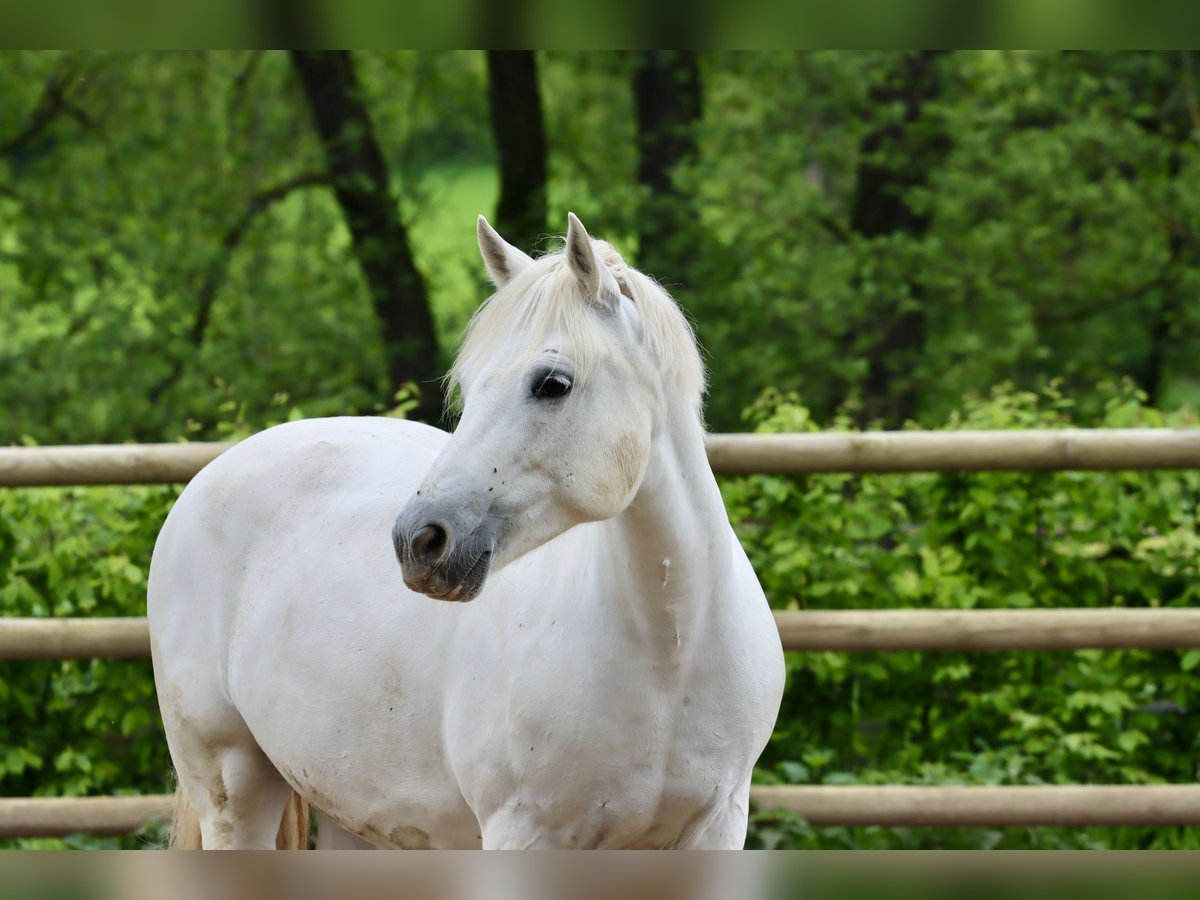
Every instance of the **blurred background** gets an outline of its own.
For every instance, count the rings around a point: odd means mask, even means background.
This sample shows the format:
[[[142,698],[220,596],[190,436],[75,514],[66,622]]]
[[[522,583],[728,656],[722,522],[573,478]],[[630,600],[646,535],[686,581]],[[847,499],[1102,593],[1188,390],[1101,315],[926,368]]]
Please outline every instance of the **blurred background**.
[[[6,52],[0,53],[0,445],[228,439],[298,415],[399,414],[448,425],[439,388],[463,327],[488,291],[473,233],[480,212],[521,249],[551,250],[570,210],[671,291],[694,321],[712,375],[706,413],[711,430],[1195,425],[1200,341],[1200,54],[1188,51],[804,52]],[[730,512],[774,604],[780,608],[1188,605],[1196,596],[1198,478],[1192,473],[749,477],[722,482]],[[796,783],[1126,783],[1195,780],[1198,744],[1193,675],[1200,653],[794,654],[781,726],[760,767],[760,780]],[[0,795],[162,791],[169,772],[147,663],[0,663]],[[0,615],[141,615],[149,553],[174,487],[0,491]],[[1200,846],[1190,829],[814,830],[797,821],[765,815],[755,820],[753,846]]]
[[[1055,378],[1088,418],[1101,410],[1099,384],[1129,379],[1155,406],[1174,407],[1196,396],[1200,272],[1197,59],[1187,52],[548,53],[454,52],[298,54],[256,53],[6,53],[0,56],[0,404],[0,441],[78,442],[213,436],[230,401],[255,426],[294,406],[311,415],[387,409],[403,384],[419,387],[422,417],[439,417],[438,386],[465,322],[487,292],[474,244],[474,218],[483,212],[522,249],[550,249],[569,209],[671,289],[694,319],[713,374],[707,415],[714,431],[744,428],[743,411],[767,388],[794,392],[822,423],[842,409],[862,424],[939,423],[968,395],[1005,383],[1037,390]]]

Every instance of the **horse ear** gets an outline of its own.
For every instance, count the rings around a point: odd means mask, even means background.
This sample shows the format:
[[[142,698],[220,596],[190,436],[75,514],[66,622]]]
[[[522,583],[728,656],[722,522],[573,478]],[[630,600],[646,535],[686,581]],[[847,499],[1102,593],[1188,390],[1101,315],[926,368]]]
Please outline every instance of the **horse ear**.
[[[573,213],[569,212],[565,252],[569,267],[578,280],[586,295],[603,303],[616,303],[619,299],[620,290],[615,278],[596,254],[589,236],[581,222]]]
[[[485,266],[493,283],[497,288],[501,288],[533,261],[531,257],[505,241],[490,225],[484,216],[480,215],[477,222],[477,235],[478,243]]]

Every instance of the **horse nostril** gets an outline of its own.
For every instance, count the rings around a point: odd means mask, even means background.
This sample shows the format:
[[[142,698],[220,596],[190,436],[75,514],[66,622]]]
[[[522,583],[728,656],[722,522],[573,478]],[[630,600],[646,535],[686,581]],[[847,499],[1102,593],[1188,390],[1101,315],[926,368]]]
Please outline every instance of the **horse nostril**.
[[[447,530],[439,524],[431,523],[422,527],[412,538],[410,542],[410,551],[413,558],[420,563],[427,566],[432,566],[441,561],[446,554],[449,544],[449,538]]]

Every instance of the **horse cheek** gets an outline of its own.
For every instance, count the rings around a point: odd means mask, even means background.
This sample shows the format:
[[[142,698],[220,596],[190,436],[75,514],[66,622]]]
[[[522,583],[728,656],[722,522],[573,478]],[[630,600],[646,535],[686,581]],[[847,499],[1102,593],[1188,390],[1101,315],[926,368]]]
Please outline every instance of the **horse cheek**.
[[[579,498],[579,507],[585,521],[595,521],[608,518],[620,512],[627,504],[639,485],[645,468],[646,450],[644,441],[634,432],[626,432],[619,437],[601,453],[596,455],[593,462],[595,468],[588,480],[588,485]]]
[[[624,434],[610,450],[611,463],[614,474],[614,482],[620,492],[617,503],[620,508],[626,504],[639,485],[644,473],[648,448],[643,440],[635,433],[629,432]]]

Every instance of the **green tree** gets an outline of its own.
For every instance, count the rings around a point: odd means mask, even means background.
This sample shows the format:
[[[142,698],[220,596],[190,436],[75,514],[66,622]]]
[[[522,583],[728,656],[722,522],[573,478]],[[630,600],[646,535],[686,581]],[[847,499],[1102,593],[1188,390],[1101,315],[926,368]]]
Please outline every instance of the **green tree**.
[[[530,252],[537,248],[547,228],[547,150],[536,56],[533,51],[489,50],[487,54],[490,118],[497,152],[500,181],[500,194],[495,216],[495,225],[511,244]]]
[[[441,419],[441,397],[435,386],[441,374],[438,347],[425,282],[415,265],[406,228],[391,197],[387,169],[350,55],[347,51],[292,51],[292,58],[324,149],[332,186],[353,238],[356,256],[372,295],[374,310],[381,324],[391,388],[394,392],[413,379],[425,386],[417,408],[418,414],[435,421]]]

